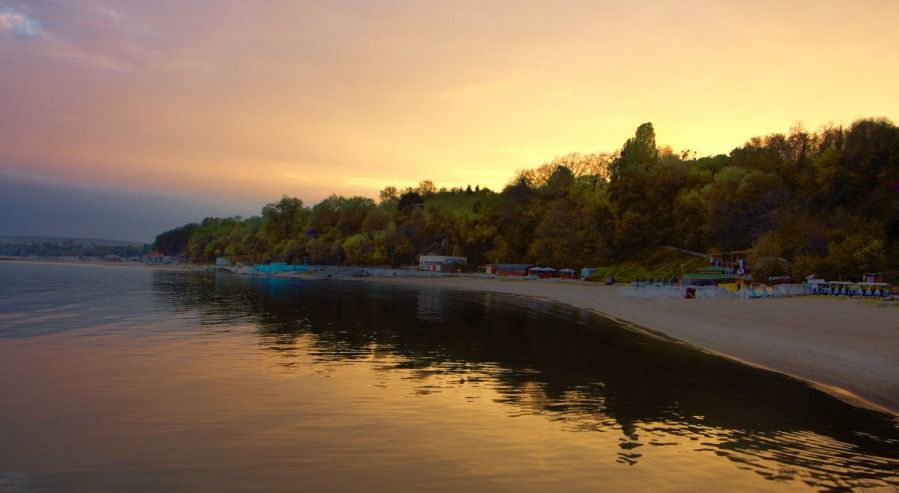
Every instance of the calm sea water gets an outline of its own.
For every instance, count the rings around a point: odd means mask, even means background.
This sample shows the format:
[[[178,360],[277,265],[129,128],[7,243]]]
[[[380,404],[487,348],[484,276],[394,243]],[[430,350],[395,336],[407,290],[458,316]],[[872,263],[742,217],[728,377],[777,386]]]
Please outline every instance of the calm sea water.
[[[852,407],[795,381],[632,332],[583,310],[497,295],[331,281],[267,279],[96,266],[0,263],[0,492],[185,491],[801,491],[896,490],[899,486],[899,427],[891,417]]]

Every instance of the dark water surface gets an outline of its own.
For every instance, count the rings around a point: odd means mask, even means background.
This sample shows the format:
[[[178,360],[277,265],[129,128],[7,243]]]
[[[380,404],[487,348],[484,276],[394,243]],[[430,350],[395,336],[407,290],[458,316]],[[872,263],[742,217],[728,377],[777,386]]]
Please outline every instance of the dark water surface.
[[[629,331],[608,320],[578,309],[497,295],[343,282],[247,278],[117,267],[0,263],[0,491],[511,491],[866,491],[899,489],[899,428],[892,417],[852,407],[791,379],[740,365]]]

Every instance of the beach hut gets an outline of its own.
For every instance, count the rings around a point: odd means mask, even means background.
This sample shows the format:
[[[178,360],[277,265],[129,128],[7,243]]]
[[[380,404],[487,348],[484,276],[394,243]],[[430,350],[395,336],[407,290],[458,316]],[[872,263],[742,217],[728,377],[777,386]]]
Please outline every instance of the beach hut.
[[[826,280],[816,278],[812,275],[806,278],[805,287],[813,294],[823,294],[822,292],[826,287]]]
[[[437,272],[452,272],[461,270],[466,265],[468,261],[467,257],[442,256],[438,255],[421,255],[419,258],[419,270]]]
[[[529,269],[530,274],[542,279],[552,277],[556,274],[557,270],[553,268],[549,267],[544,267],[536,266]]]
[[[143,256],[144,263],[153,264],[160,264],[164,263],[165,259],[165,255],[160,252],[152,252]]]
[[[491,272],[500,276],[512,276],[523,277],[528,275],[529,270],[532,266],[532,264],[491,264]]]

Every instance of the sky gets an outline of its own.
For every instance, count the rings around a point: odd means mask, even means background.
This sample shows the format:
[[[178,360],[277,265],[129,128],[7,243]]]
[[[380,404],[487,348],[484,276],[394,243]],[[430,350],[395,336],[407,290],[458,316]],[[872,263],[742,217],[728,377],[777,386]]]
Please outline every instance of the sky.
[[[847,124],[860,117],[899,119],[899,28],[899,1],[848,1],[505,1],[403,2],[392,1],[200,0],[116,1],[94,0],[0,0],[0,174],[15,179],[76,189],[175,198],[206,208],[223,203],[222,215],[236,211],[246,215],[287,193],[312,204],[332,193],[373,196],[386,185],[409,186],[429,178],[439,187],[478,185],[499,189],[518,171],[570,152],[616,151],[643,121],[654,122],[658,143],[707,155],[728,152],[753,136],[788,131],[798,120],[813,130],[826,123]]]
[[[240,208],[226,202],[217,202],[212,200],[196,201],[187,198],[155,193],[144,193],[25,180],[0,175],[0,237],[17,235],[124,240],[142,243],[150,242],[161,232],[211,216],[228,216],[244,214]]]

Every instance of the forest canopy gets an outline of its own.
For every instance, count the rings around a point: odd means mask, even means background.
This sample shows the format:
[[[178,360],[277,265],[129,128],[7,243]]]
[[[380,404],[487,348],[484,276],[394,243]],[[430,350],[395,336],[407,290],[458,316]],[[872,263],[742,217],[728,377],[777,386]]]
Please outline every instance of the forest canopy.
[[[154,247],[169,255],[187,254],[192,262],[211,262],[221,255],[243,263],[273,260],[295,263],[398,265],[415,263],[418,254],[466,255],[470,264],[526,262],[559,267],[603,266],[636,259],[662,245],[709,253],[751,249],[752,268],[762,275],[792,274],[796,278],[814,273],[821,277],[852,276],[867,272],[899,272],[899,127],[885,119],[860,119],[848,127],[826,126],[813,133],[799,124],[786,133],[753,138],[728,154],[701,157],[657,146],[652,123],[644,123],[615,153],[567,154],[534,169],[520,170],[500,192],[479,187],[439,189],[429,179],[404,190],[386,186],[377,199],[333,195],[311,207],[287,195],[263,208],[259,217],[208,218],[158,235]]]

